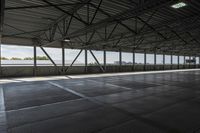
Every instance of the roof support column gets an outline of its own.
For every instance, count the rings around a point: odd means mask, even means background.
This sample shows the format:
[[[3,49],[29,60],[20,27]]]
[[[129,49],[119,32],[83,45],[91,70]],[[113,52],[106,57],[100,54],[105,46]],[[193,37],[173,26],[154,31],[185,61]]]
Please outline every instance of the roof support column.
[[[178,54],[178,69],[180,69],[180,56]]]
[[[119,54],[119,66],[120,64],[119,68],[120,66],[120,71],[122,71],[122,54],[121,49],[120,47]]]
[[[189,56],[189,68],[191,68],[191,56]]]
[[[1,40],[0,42],[0,78],[2,75],[2,64],[1,59],[2,55],[1,50],[2,52],[1,47]],[[1,38],[1,37],[0,36],[0,38]]]
[[[199,57],[199,61],[198,68],[200,67],[200,55]]]
[[[65,48],[63,43],[62,46],[62,68],[61,73],[63,73],[65,68]]]
[[[156,49],[154,52],[154,70],[156,70],[157,59],[156,54]]]
[[[173,54],[171,52],[171,69],[173,69]]]
[[[62,45],[62,65],[63,69],[65,66],[65,49],[63,43]]]
[[[33,75],[36,76],[37,76],[37,57],[36,59],[37,55],[37,48],[35,44],[34,46],[34,62]]]
[[[147,56],[146,53],[146,49],[144,52],[144,71],[146,71],[146,67],[147,59],[146,61]]]
[[[197,65],[200,65],[200,55],[199,58],[199,64]]]
[[[85,73],[89,72],[88,71],[88,62],[87,53],[87,49],[85,49]]]
[[[184,70],[185,68],[186,62],[185,58],[186,60],[185,53],[184,56]]]
[[[163,55],[163,70],[165,70],[165,52]]]
[[[133,57],[133,65],[132,69],[134,72],[135,68],[135,52],[134,49],[132,55],[133,53],[132,57],[133,55],[132,59]]]
[[[103,51],[104,64],[104,70],[106,73],[106,50]]]

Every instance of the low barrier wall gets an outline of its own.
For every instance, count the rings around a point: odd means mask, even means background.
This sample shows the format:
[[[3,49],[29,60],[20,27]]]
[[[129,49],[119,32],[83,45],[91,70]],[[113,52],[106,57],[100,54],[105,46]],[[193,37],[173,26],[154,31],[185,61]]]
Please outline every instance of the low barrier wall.
[[[74,66],[70,67],[67,71],[64,71],[68,68],[67,66],[63,68],[62,66],[56,66],[58,67],[50,66],[37,66],[34,70],[34,67],[32,66],[11,66],[7,67],[1,67],[1,77],[15,77],[34,76],[41,76],[60,75],[76,74],[95,73],[102,73],[102,71],[99,66],[88,66],[87,69],[87,73],[85,70],[85,66]],[[147,65],[137,64],[135,65],[126,65],[128,66],[122,65],[121,67],[119,66],[106,66],[106,72],[110,73],[119,72],[123,72],[140,71],[144,71],[161,70],[180,69],[200,68],[200,65]]]

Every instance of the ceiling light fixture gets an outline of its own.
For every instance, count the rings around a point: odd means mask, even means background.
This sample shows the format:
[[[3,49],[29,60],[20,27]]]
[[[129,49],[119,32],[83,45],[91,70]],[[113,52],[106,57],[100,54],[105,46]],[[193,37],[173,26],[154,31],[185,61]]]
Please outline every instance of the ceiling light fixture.
[[[177,9],[187,6],[187,4],[183,2],[179,2],[177,3],[172,5],[171,7]]]
[[[66,42],[70,42],[70,39],[67,38],[63,40]]]

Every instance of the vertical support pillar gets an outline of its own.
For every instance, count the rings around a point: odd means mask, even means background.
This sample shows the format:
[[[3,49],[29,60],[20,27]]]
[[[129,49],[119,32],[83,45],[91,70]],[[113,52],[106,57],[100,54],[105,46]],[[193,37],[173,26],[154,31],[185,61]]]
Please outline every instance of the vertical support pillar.
[[[165,70],[165,54],[163,54],[163,70]]]
[[[1,0],[0,3],[0,76],[2,76],[2,68],[1,63],[2,65],[1,58],[1,52],[2,38],[3,31],[4,21],[4,17],[5,11],[4,13],[5,7],[5,0]]]
[[[65,67],[65,48],[63,43],[62,45],[62,68],[61,73],[65,74],[64,73]]]
[[[199,61],[198,68],[200,68],[200,55],[199,57]]]
[[[132,56],[133,62],[132,70],[134,71],[135,69],[135,52],[134,49],[132,54],[134,55],[132,55],[133,57]]]
[[[196,59],[197,58],[195,54],[195,56],[194,59],[195,57],[194,68],[197,68]]]
[[[1,47],[1,40],[0,43],[0,77],[2,77],[2,60],[1,62],[2,58],[2,55],[1,50],[2,52]],[[0,36],[0,38],[1,38],[1,37]]]
[[[62,66],[64,69],[65,65],[65,49],[63,44],[62,46]]]
[[[186,66],[186,58],[184,53],[184,69],[186,68],[185,64]]]
[[[37,48],[35,44],[34,46],[34,66],[33,71],[35,73],[33,73],[35,77],[37,74]]]
[[[178,69],[180,69],[180,56],[178,54],[178,60],[177,58],[178,62]]]
[[[0,77],[4,76],[1,74],[3,74],[2,69],[2,52],[1,54],[2,48],[1,49],[2,45],[2,44],[1,40],[2,36],[0,34]]]
[[[104,70],[106,73],[106,50],[103,51],[104,63]]]
[[[191,68],[191,56],[189,56],[189,68]]]
[[[144,71],[146,71],[146,62],[147,64],[146,55],[146,49],[144,52]]]
[[[157,59],[156,52],[155,50],[154,55],[154,70],[156,70]]]
[[[87,53],[87,49],[85,49],[85,73],[89,72],[88,71],[88,62]]]
[[[171,69],[173,69],[173,54],[171,52]]]
[[[119,54],[119,59],[120,71],[122,71],[122,54],[121,49],[120,47]]]

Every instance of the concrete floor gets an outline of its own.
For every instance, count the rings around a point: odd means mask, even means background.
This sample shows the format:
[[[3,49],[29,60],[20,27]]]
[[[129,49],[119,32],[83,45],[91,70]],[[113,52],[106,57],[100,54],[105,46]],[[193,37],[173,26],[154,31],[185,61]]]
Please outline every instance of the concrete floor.
[[[10,79],[4,79],[0,80],[3,81],[0,86],[0,133],[200,133],[200,70],[195,70],[192,71],[161,73],[137,74],[139,75],[130,74],[101,77],[96,77],[72,79],[69,77],[57,77],[48,79],[48,78],[29,80],[28,78]]]

